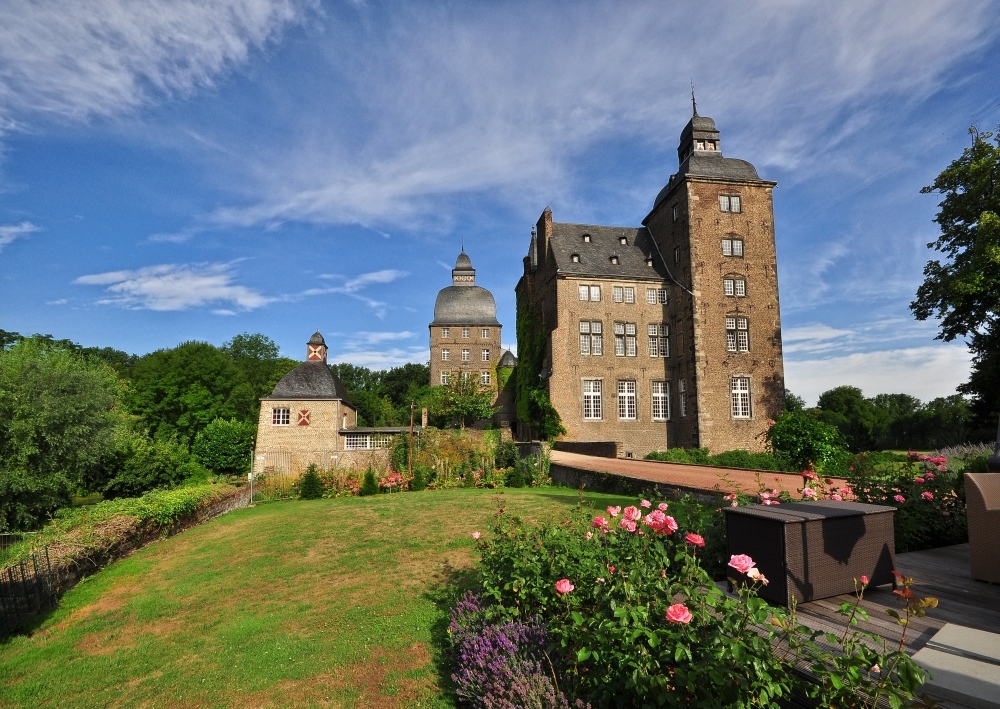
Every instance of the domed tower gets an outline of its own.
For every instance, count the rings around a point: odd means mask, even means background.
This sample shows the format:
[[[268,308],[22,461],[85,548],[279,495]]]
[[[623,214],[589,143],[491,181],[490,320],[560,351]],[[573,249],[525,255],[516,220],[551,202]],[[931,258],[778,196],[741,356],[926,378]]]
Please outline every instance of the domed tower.
[[[476,272],[468,255],[463,251],[459,255],[452,273],[453,284],[439,291],[435,305],[433,321],[430,325],[431,385],[444,385],[459,377],[475,377],[484,385],[496,389],[496,365],[503,351],[501,347],[501,324],[497,321],[495,299],[489,291],[475,284]]]

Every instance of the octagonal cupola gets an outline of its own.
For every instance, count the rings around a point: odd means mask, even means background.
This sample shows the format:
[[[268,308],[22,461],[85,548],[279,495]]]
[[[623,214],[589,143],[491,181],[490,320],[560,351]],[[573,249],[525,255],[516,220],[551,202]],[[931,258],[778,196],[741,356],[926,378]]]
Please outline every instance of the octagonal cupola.
[[[475,270],[472,265],[471,259],[463,250],[458,256],[455,267],[452,271],[453,285],[458,286],[475,286]]]
[[[324,339],[321,333],[317,330],[309,340],[307,344],[307,361],[315,361],[327,363],[327,347]]]

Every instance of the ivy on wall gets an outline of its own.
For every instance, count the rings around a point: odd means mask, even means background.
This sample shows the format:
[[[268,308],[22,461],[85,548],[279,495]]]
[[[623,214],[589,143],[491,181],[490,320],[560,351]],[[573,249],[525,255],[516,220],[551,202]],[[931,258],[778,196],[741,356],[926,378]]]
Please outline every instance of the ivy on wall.
[[[534,429],[542,439],[551,439],[565,432],[559,415],[549,399],[546,382],[540,377],[546,352],[547,336],[542,325],[541,317],[536,307],[529,303],[524,288],[517,293],[516,316],[516,331],[518,346],[518,364],[515,370],[515,393],[518,420],[524,425]]]

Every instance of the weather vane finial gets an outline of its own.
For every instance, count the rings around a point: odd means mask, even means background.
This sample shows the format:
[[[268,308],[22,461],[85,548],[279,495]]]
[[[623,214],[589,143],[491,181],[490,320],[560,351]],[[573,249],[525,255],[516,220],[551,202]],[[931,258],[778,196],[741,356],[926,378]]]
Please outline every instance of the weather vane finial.
[[[692,78],[691,83],[691,95],[693,114],[694,118],[698,116],[693,80]]]

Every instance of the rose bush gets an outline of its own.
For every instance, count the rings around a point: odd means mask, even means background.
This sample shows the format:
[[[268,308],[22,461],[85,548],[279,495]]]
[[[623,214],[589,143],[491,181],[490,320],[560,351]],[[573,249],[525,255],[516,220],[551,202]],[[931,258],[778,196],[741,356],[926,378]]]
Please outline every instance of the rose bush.
[[[841,638],[807,629],[783,608],[770,608],[755,592],[766,581],[749,556],[739,554],[728,559],[735,595],[723,593],[701,564],[704,516],[662,505],[639,506],[610,507],[600,516],[582,507],[565,520],[529,525],[501,508],[477,545],[481,555],[478,577],[484,619],[497,628],[516,623],[543,628],[548,639],[544,650],[553,683],[563,697],[590,702],[592,706],[776,707],[797,688],[824,706],[873,706],[881,695],[896,707],[913,698],[924,675],[900,649],[875,652],[854,627],[865,611],[846,603],[847,629]],[[901,623],[930,606],[930,600],[918,598],[904,582],[907,607]],[[791,670],[796,662],[806,664],[818,679],[807,683]],[[875,664],[883,668],[876,676],[870,670]],[[832,644],[838,652],[824,650]]]

